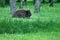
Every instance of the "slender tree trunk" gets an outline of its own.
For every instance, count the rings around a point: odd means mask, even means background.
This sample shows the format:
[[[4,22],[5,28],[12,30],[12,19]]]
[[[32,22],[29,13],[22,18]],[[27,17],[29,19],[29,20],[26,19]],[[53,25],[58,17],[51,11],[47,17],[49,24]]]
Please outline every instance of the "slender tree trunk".
[[[24,5],[27,5],[27,0],[24,0]]]
[[[9,4],[9,1],[11,0],[5,0],[6,4]]]
[[[35,4],[35,1],[37,0],[33,0],[33,4]]]
[[[50,2],[50,6],[53,7],[53,0],[49,0],[52,2]]]
[[[57,0],[58,4],[60,1],[60,0]]]
[[[45,3],[45,0],[42,0],[42,3]]]
[[[5,0],[0,0],[0,5],[1,7],[5,7]]]
[[[16,11],[16,0],[10,0],[10,10],[13,15]]]
[[[19,8],[22,9],[23,9],[23,2],[24,1],[20,0],[20,4]]]
[[[35,13],[41,12],[40,11],[40,0],[36,0],[35,5]]]
[[[17,0],[17,2],[20,2],[20,0]]]
[[[51,1],[52,0],[49,0],[49,4]]]

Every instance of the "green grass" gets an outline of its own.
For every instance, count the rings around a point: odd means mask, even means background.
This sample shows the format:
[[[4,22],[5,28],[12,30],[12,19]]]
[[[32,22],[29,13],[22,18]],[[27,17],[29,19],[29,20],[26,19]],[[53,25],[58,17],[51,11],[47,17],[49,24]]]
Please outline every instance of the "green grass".
[[[39,33],[34,33],[22,34],[0,34],[0,40],[60,40],[60,32],[37,32]]]
[[[54,7],[49,7],[49,4],[42,4],[41,9],[40,9],[40,13],[34,13],[34,5],[31,3],[28,4],[28,6],[26,6],[24,5],[24,9],[28,9],[29,8],[31,10],[32,16],[30,17],[30,19],[23,19],[23,18],[12,18],[12,15],[10,14],[10,7],[6,5],[5,8],[0,7],[0,32],[1,34],[0,34],[0,40],[60,40],[60,3],[54,3]],[[19,9],[19,4],[17,3],[17,10]],[[29,7],[27,8],[27,7]],[[14,34],[13,34],[14,33]]]
[[[14,32],[15,34],[16,30],[18,32],[23,32],[21,31],[25,32],[29,32],[32,31],[33,33],[34,29],[36,32],[36,30],[40,31],[38,30],[45,31],[60,31],[60,24],[59,26],[60,22],[60,8],[59,10],[60,6],[60,3],[54,3],[54,7],[49,7],[49,4],[42,4],[41,8],[40,9],[40,13],[34,13],[34,5],[31,3],[29,3],[28,6],[25,6],[24,4],[24,9],[28,9],[28,7],[31,11],[32,15],[30,19],[16,18],[12,18],[12,15],[10,13],[10,7],[9,6],[5,6],[5,8],[0,7],[0,29],[4,34],[5,32],[10,33],[8,32],[13,33]],[[18,6],[19,8],[18,4],[19,6],[18,2],[16,8],[17,6],[17,11],[19,9]],[[7,31],[7,29],[8,29],[8,30]],[[25,30],[27,31],[24,31]]]

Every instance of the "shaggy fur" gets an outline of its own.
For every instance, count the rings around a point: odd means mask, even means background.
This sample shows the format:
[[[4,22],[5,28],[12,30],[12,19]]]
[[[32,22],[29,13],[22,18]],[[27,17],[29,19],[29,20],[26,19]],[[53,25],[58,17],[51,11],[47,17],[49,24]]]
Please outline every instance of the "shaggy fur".
[[[24,18],[32,16],[31,15],[31,14],[30,10],[17,10],[13,15],[13,17],[23,17]]]

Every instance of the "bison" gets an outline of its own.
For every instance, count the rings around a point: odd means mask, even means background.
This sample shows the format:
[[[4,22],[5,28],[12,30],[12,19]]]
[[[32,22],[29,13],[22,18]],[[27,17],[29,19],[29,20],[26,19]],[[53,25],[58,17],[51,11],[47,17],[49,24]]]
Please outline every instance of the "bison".
[[[31,14],[30,10],[17,10],[13,15],[13,17],[19,17],[20,18],[21,17],[26,18],[30,18]]]

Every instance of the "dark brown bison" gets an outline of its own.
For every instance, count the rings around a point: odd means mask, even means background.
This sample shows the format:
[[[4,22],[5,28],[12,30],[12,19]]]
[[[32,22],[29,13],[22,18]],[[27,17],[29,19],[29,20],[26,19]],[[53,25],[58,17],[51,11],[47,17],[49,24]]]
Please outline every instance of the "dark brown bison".
[[[31,14],[30,10],[17,10],[13,15],[13,17],[20,17],[27,18],[25,17],[29,18],[31,15]]]

